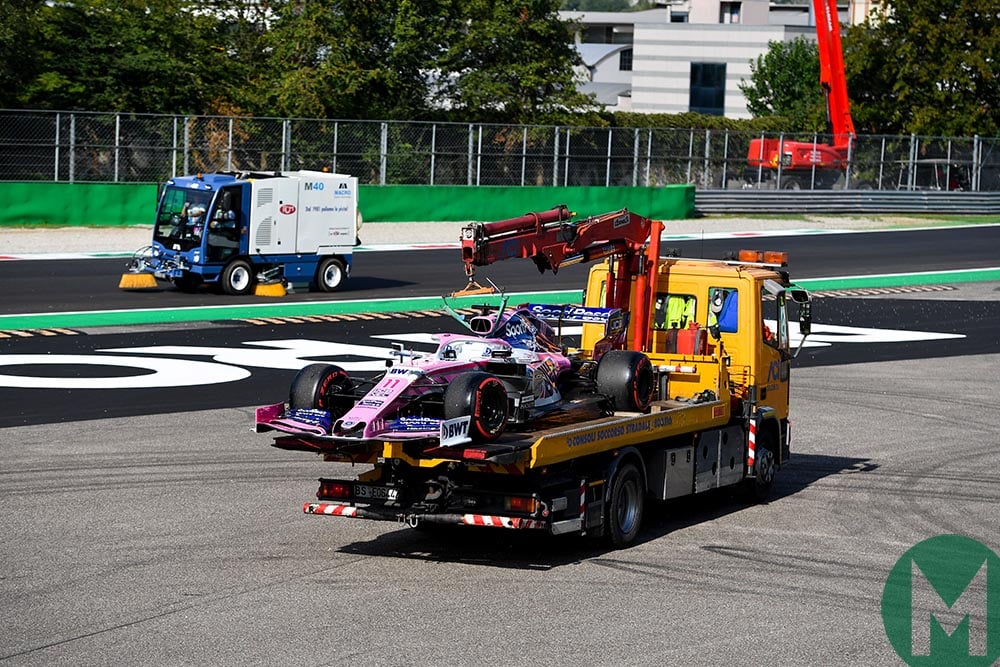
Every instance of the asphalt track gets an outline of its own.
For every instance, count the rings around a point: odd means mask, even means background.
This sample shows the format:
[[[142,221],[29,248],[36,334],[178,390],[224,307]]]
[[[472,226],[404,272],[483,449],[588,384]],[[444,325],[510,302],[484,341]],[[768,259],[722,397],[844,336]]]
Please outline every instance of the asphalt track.
[[[995,374],[1000,354],[799,369],[793,380],[794,459],[778,475],[774,500],[754,507],[722,494],[651,509],[639,545],[614,552],[576,538],[545,539],[503,531],[464,531],[436,537],[391,524],[301,515],[301,502],[311,499],[317,476],[355,475],[360,470],[268,447],[268,438],[249,434],[250,409],[229,409],[4,429],[0,481],[3,576],[0,580],[0,665],[484,665],[900,665],[882,629],[880,601],[887,574],[904,551],[928,536],[961,533],[999,550],[1000,412],[995,409]]]
[[[250,379],[209,388],[205,396],[228,396],[233,386],[246,385],[254,396],[231,406],[176,413],[188,391],[0,390],[5,420],[26,405],[36,405],[38,422],[0,429],[0,529],[5,537],[0,543],[0,665],[198,664],[355,665],[457,664],[899,665],[882,629],[880,602],[886,575],[904,551],[927,537],[947,533],[966,534],[1000,552],[1000,415],[995,406],[995,377],[1000,365],[1000,292],[989,282],[939,292],[818,298],[815,318],[821,323],[960,333],[965,337],[887,343],[833,329],[824,335],[845,341],[802,350],[792,381],[793,460],[780,471],[771,503],[753,506],[723,493],[652,508],[637,546],[614,552],[586,540],[469,530],[434,537],[392,524],[303,516],[300,502],[311,499],[317,476],[355,475],[361,470],[271,448],[267,436],[251,434],[252,406],[286,391],[290,370],[254,368]],[[4,353],[39,354],[161,344],[199,345],[240,332],[271,340],[301,335],[358,338],[434,328],[435,320],[381,323],[111,327],[78,335],[0,340]],[[141,412],[113,419],[60,420],[59,412],[98,399],[109,412],[136,403]],[[938,243],[942,265],[920,262],[925,268],[956,268]],[[995,242],[978,268],[996,266]]]

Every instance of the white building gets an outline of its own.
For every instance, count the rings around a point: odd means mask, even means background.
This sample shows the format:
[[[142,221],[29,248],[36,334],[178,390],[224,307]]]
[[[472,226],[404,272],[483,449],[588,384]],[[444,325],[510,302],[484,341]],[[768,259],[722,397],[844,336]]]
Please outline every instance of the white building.
[[[788,42],[803,36],[812,39],[816,37],[809,0],[800,5],[772,5],[766,0],[678,0],[663,8],[637,12],[560,12],[562,18],[580,23],[575,42],[586,68],[583,92],[593,93],[609,110],[677,114],[691,111],[737,118],[750,118],[739,83],[751,76],[750,63],[766,52],[770,41]],[[843,7],[840,12],[841,23],[846,25],[852,12]]]

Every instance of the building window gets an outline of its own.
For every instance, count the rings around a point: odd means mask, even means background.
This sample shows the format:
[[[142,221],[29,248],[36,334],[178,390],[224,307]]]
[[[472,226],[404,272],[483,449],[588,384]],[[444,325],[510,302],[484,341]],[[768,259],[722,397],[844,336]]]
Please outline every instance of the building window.
[[[741,2],[720,2],[720,23],[727,24],[735,24],[740,23]]]
[[[725,63],[691,63],[689,111],[693,112],[711,115],[724,115],[726,67]]]
[[[689,23],[689,13],[682,11],[676,11],[671,8],[669,14],[671,24],[672,23]]]
[[[619,55],[619,71],[632,71],[633,55],[633,49],[623,49]]]

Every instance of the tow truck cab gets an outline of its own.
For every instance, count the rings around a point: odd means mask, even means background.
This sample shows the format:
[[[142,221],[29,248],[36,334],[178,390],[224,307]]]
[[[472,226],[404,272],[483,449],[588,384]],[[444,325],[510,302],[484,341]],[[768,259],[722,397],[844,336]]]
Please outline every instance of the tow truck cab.
[[[794,352],[789,324],[790,314],[799,318],[801,334],[808,334],[811,318],[808,293],[789,284],[787,273],[781,269],[787,264],[787,253],[741,251],[732,261],[661,257],[649,298],[650,312],[645,314],[650,330],[644,351],[660,374],[660,396],[689,398],[706,391],[713,392],[718,388],[717,358],[722,355],[732,396],[772,416],[781,427],[779,462],[788,455],[789,367]],[[585,306],[601,307],[608,295],[608,277],[614,269],[608,261],[591,267],[584,299]],[[591,351],[604,333],[598,324],[584,324],[580,348]],[[643,298],[634,276],[630,303],[633,322]],[[626,347],[632,349],[637,330],[629,326]]]

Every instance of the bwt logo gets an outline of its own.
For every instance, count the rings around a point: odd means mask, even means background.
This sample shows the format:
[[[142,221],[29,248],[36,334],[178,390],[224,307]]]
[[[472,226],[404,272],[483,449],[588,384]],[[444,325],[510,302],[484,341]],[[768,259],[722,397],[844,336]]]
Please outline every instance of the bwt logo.
[[[886,634],[896,652],[909,665],[992,665],[1000,655],[1000,557],[982,543],[960,535],[941,535],[923,541],[910,549],[898,560],[887,578],[883,592],[881,610]]]

